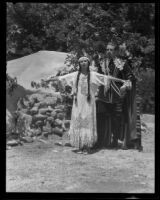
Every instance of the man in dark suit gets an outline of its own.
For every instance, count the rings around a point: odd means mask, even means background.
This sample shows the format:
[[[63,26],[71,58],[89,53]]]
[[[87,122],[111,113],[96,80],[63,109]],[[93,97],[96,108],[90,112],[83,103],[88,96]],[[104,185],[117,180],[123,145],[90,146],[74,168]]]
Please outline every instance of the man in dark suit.
[[[116,45],[112,43],[108,43],[106,47],[106,55],[102,58],[100,60],[98,68],[98,72],[103,74],[110,75],[114,77],[123,79],[128,80],[127,84],[123,85],[119,82],[110,81],[110,87],[107,91],[104,86],[100,86],[98,91],[97,98],[97,121],[98,141],[97,146],[102,147],[107,147],[118,148],[118,141],[121,141],[121,146],[123,149],[134,148],[141,150],[142,149],[141,142],[140,117],[137,114],[136,89],[136,80],[132,72],[127,59],[121,59],[116,57],[116,50],[118,50]]]

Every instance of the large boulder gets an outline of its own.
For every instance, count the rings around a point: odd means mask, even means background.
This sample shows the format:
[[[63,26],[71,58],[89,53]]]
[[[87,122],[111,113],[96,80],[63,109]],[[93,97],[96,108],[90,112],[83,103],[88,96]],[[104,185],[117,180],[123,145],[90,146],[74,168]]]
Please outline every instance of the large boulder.
[[[51,118],[52,116],[55,120],[57,114],[54,109],[51,113]]]
[[[54,120],[54,118],[50,116],[48,118],[47,116],[47,121],[51,124]]]
[[[59,105],[55,106],[55,109],[58,109],[62,111],[66,108],[65,107],[64,105]]]
[[[52,112],[53,110],[53,109],[49,104],[47,112]]]
[[[17,146],[19,143],[17,140],[13,139],[9,141],[7,141],[7,145],[10,146]]]
[[[29,111],[31,115],[34,115],[38,113],[38,107],[35,107],[35,106]]]
[[[63,125],[63,121],[59,119],[57,119],[54,121],[54,125],[58,127],[62,127]]]
[[[46,108],[41,108],[39,109],[39,113],[42,114],[50,113],[54,110],[49,106]]]
[[[52,132],[52,128],[49,122],[48,121],[44,127],[43,125],[43,132],[53,133]]]
[[[51,112],[48,112],[47,110],[46,114],[49,118],[51,116]]]
[[[63,110],[56,108],[53,110],[57,113],[62,113],[63,111]]]
[[[41,101],[39,107],[39,109],[43,108],[47,108],[48,106],[48,105],[45,101]]]
[[[63,134],[63,129],[58,127],[56,127],[52,129],[52,131],[54,134],[59,136],[62,137],[64,133]]]
[[[35,123],[37,121],[44,121],[45,120],[47,116],[41,114],[37,114],[33,116],[32,124],[33,123]]]
[[[57,99],[58,98],[47,96],[46,96],[44,100],[47,104],[48,106],[52,106],[52,108],[56,105]]]
[[[48,110],[48,108],[40,108],[39,110],[39,114],[45,115]]]
[[[65,118],[65,114],[63,113],[57,113],[57,119],[63,120]]]

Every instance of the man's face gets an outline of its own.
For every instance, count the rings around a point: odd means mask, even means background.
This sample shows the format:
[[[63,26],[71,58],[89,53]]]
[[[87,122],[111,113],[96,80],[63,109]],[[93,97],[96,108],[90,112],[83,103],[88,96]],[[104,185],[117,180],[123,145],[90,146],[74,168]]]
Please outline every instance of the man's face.
[[[110,44],[108,46],[107,44],[106,53],[108,58],[113,58],[114,54],[115,46]]]

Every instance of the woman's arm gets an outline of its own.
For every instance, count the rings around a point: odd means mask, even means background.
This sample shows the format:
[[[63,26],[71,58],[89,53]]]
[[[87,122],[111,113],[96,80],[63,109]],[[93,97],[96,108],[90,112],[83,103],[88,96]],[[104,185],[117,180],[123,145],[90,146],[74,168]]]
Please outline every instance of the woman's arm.
[[[116,81],[124,83],[127,82],[125,80],[113,77],[108,75],[104,75],[96,72],[92,72],[93,74],[94,79],[93,77],[93,79],[96,84],[99,85],[106,85],[109,81],[110,83],[110,80]]]
[[[73,87],[74,82],[77,72],[73,72],[62,76],[58,76],[58,80],[63,82],[65,85],[69,85],[69,86]]]
[[[114,81],[125,83],[127,81],[122,79],[121,79],[113,77],[114,76],[109,76],[108,74],[107,78]],[[104,76],[106,76],[105,74]]]
[[[71,85],[75,76],[77,72],[73,72],[65,75],[59,76],[50,76],[46,79],[42,79],[46,82],[57,81],[61,81],[65,83],[66,84]]]
[[[67,80],[65,81],[73,79],[75,75],[77,72],[73,72],[65,75],[59,76],[58,75],[58,79],[61,80]]]

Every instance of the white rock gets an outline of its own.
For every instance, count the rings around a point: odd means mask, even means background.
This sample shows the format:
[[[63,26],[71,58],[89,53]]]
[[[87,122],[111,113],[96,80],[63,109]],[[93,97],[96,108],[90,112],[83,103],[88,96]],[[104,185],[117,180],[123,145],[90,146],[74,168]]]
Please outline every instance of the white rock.
[[[18,141],[14,140],[11,140],[7,142],[7,145],[12,146],[17,146],[18,145]]]

